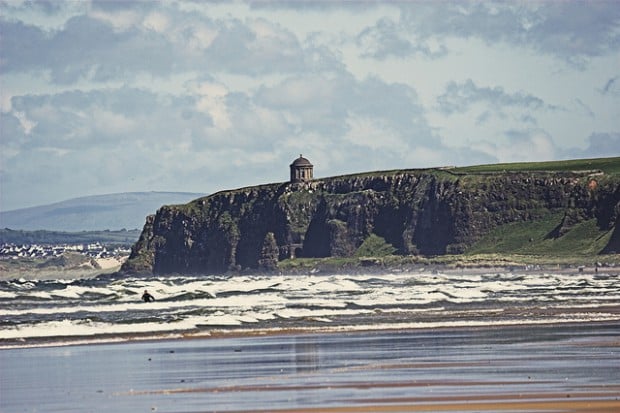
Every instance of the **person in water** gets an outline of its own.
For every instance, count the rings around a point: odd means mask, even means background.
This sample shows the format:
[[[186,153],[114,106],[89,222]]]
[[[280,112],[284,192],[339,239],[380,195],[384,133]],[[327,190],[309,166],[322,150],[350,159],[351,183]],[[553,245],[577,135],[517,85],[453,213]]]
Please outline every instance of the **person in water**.
[[[155,301],[155,298],[146,290],[145,290],[142,296],[142,300],[145,302],[150,302]]]

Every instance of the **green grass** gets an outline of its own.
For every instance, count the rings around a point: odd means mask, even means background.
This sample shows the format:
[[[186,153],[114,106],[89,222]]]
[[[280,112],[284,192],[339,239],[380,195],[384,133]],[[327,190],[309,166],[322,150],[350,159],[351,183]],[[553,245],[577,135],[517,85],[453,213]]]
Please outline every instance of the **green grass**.
[[[471,246],[465,253],[470,254],[509,253],[528,247],[534,242],[538,243],[546,237],[561,221],[563,214],[558,212],[557,214],[551,214],[545,218],[538,221],[530,222],[522,222],[503,225],[498,227],[493,230],[483,238]]]
[[[454,168],[450,171],[457,173],[503,172],[510,171],[575,171],[600,170],[607,174],[620,174],[620,157],[612,157],[610,158],[579,159],[559,161],[539,162],[511,163],[505,163],[473,166]]]
[[[576,225],[561,237],[557,238],[548,237],[552,230],[561,222],[562,214],[552,214],[540,221],[508,224],[496,228],[468,249],[465,254],[520,254],[534,256],[548,256],[555,257],[578,256],[582,257],[595,256],[605,247],[611,235],[611,230],[603,231],[598,228],[595,219],[589,220]]]
[[[606,231],[602,231],[597,227],[595,218],[576,225],[568,232],[562,236],[556,239],[550,238],[544,239],[520,249],[518,252],[534,254],[558,256],[568,256],[572,255],[587,256],[593,256],[600,253],[608,242],[612,232],[611,230]]]
[[[504,163],[456,167],[432,168],[387,170],[379,171],[371,171],[316,179],[319,180],[324,179],[361,178],[370,177],[378,175],[415,174],[432,174],[440,178],[451,180],[457,179],[460,174],[513,172],[562,172],[585,171],[596,171],[600,170],[606,174],[613,175],[620,174],[620,157],[577,159],[556,161],[536,162]]]

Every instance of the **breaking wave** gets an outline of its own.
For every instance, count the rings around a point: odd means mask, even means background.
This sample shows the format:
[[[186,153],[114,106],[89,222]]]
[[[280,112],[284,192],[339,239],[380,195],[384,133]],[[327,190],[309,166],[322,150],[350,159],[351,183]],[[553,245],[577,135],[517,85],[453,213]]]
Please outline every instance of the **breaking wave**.
[[[83,339],[98,340],[162,334],[209,334],[213,332],[288,329],[366,329],[488,325],[495,323],[507,324],[619,320],[620,284],[616,274],[534,273],[518,274],[510,273],[472,274],[419,272],[358,275],[289,275],[197,276],[112,278],[105,276],[93,279],[36,281],[20,280],[0,281],[0,347],[33,345],[38,343],[55,344]],[[140,301],[144,289],[156,297],[156,301],[148,303]]]

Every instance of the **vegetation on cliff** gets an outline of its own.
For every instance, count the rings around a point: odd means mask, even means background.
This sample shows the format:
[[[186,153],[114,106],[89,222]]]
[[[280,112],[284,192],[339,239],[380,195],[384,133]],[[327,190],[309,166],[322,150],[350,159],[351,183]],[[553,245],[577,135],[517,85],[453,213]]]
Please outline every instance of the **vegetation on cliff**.
[[[271,269],[276,265],[307,258],[354,259],[365,261],[365,257],[410,257],[414,260],[435,256],[500,253],[551,256],[594,256],[598,254],[618,252],[618,216],[620,212],[620,157],[554,162],[487,165],[473,167],[384,171],[318,179],[305,183],[279,183],[219,192],[184,205],[162,207],[149,219],[123,270],[129,272],[182,273],[209,273],[258,268]]]

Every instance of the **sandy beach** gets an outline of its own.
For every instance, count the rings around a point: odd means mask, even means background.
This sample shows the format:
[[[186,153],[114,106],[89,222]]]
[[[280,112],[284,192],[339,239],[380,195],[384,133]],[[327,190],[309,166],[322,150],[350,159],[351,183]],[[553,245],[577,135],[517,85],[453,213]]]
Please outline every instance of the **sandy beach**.
[[[485,328],[454,328],[302,334],[279,334],[134,342],[0,350],[0,410],[4,413],[29,412],[355,412],[415,412],[419,411],[482,412],[620,412],[620,322],[602,322],[535,326],[528,325]]]

